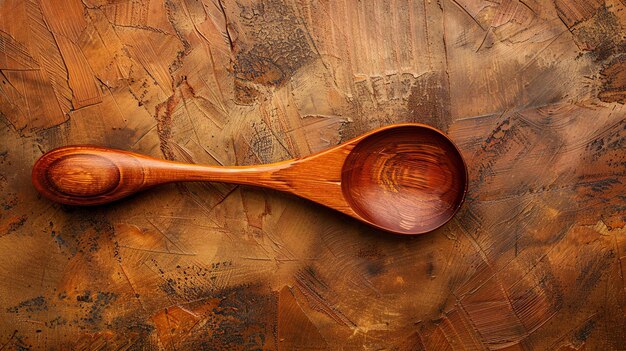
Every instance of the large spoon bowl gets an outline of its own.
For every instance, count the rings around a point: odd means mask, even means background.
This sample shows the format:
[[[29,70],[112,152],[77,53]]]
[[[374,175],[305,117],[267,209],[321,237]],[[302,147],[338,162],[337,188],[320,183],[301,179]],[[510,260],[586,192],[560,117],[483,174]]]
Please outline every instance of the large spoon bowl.
[[[460,153],[451,141],[440,132],[430,127],[418,125],[408,125],[383,131],[370,135],[358,142],[345,161],[342,170],[342,188],[344,196],[355,212],[368,221],[386,230],[404,234],[414,234],[432,231],[445,223],[456,213],[463,201],[467,185],[466,166]]]

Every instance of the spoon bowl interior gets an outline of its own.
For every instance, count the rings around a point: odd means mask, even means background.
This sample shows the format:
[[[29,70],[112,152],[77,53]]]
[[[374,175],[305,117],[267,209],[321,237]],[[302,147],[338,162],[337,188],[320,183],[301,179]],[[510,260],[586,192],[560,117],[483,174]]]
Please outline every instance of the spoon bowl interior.
[[[428,126],[416,125],[407,125],[381,131],[368,136],[358,142],[347,157],[342,168],[341,178],[343,196],[355,212],[364,219],[383,229],[402,234],[417,234],[432,231],[449,221],[462,204],[467,188],[467,173],[465,164],[460,153],[453,143],[442,133]]]

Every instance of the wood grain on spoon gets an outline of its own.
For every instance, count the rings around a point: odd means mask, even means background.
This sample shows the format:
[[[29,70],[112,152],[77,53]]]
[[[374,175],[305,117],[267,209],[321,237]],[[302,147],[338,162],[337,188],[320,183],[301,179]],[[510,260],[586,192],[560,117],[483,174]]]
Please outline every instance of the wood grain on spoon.
[[[38,191],[53,201],[74,205],[97,205],[111,202],[159,184],[183,181],[210,181],[262,186],[294,194],[314,201],[384,230],[401,234],[419,234],[434,230],[447,222],[456,212],[463,201],[467,186],[467,172],[462,156],[454,145],[442,132],[423,124],[401,124],[380,128],[325,151],[304,158],[257,166],[228,167],[187,164],[158,159],[130,152],[94,146],[70,146],[58,148],[43,155],[35,164],[32,175],[33,182]]]

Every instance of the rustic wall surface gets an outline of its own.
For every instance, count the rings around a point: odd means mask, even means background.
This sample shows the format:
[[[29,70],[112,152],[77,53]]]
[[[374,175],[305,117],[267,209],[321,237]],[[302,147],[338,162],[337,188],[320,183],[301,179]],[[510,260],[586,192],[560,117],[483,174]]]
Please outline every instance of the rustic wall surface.
[[[512,350],[606,350],[626,347],[626,0],[389,0],[385,1],[259,0],[0,0],[0,350],[32,349],[385,350],[507,349]],[[249,165],[306,156],[379,126],[408,120],[441,127],[458,144],[470,167],[469,197],[455,219],[436,232],[412,238],[391,236],[312,203],[269,190],[210,183],[164,186],[111,205],[92,208],[63,207],[40,197],[30,183],[31,166],[42,153],[58,146],[87,143],[125,149],[174,160],[219,165]]]

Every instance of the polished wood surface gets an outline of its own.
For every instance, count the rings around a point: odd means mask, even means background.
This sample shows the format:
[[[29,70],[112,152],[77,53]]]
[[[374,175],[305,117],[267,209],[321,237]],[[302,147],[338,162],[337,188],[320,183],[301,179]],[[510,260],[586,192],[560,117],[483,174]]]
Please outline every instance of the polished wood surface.
[[[400,234],[420,234],[434,230],[448,222],[461,206],[467,189],[467,169],[459,151],[443,133],[429,126],[414,123],[388,126],[380,128],[325,151],[296,160],[290,160],[272,164],[240,167],[224,167],[193,165],[157,159],[125,151],[93,146],[68,146],[55,149],[43,155],[33,166],[32,181],[37,190],[53,201],[71,205],[96,205],[108,203],[160,184],[187,181],[212,181],[248,185],[262,186],[295,194],[324,205],[384,230]]]
[[[366,137],[354,146],[342,168],[341,184],[344,196],[352,208],[360,217],[385,229],[404,234],[422,233],[434,230],[450,220],[460,207],[467,191],[467,169],[462,157],[452,142],[435,129],[404,126],[398,128],[384,129],[380,132]]]
[[[341,350],[448,351],[453,350],[560,351],[621,350],[626,344],[626,115],[625,0],[236,0],[0,0],[0,350]],[[186,164],[245,167],[308,157],[386,125],[415,122],[430,125],[444,132],[458,148],[468,167],[468,190],[462,206],[448,223],[426,235],[393,235],[300,197],[261,187],[213,182],[187,182],[161,185],[108,204],[86,207],[54,203],[36,190],[30,178],[34,164],[44,153],[68,145],[96,145]],[[395,178],[381,163],[370,164],[384,179]],[[379,189],[368,187],[363,198],[375,202]],[[64,188],[83,177],[52,180]],[[385,155],[371,159],[396,165],[397,159]],[[84,167],[90,158],[79,158],[68,164]],[[98,181],[97,186],[104,193],[113,183]],[[454,196],[438,194],[446,202]]]

